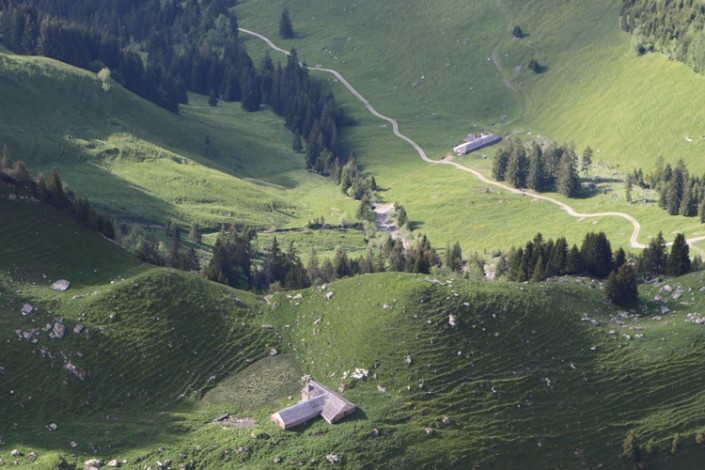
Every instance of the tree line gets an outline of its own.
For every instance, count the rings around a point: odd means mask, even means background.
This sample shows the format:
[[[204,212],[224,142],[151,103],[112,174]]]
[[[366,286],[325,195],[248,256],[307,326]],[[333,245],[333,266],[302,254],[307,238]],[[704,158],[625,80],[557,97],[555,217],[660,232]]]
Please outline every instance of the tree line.
[[[661,232],[653,238],[639,256],[630,261],[622,247],[613,252],[610,242],[603,232],[586,234],[579,249],[575,243],[569,249],[565,237],[560,237],[555,241],[551,239],[545,240],[540,232],[522,247],[511,249],[506,259],[502,258],[498,267],[498,274],[505,275],[508,280],[516,282],[541,282],[550,277],[565,275],[579,275],[608,281],[605,288],[607,299],[618,305],[628,305],[636,301],[636,275],[651,276],[667,275],[678,276],[688,273],[693,268],[685,236],[681,233],[677,234],[669,251]],[[696,267],[702,263],[698,257]]]
[[[296,51],[292,49],[284,65],[274,63],[267,52],[257,68],[238,36],[237,18],[230,3],[219,0],[177,2],[173,0],[123,1],[28,1],[21,3],[1,0],[0,36],[4,45],[17,53],[43,55],[96,72],[106,68],[111,71],[111,77],[131,91],[177,114],[179,105],[188,103],[187,91],[208,95],[213,106],[219,101],[240,102],[244,110],[257,111],[264,104],[284,118],[287,126],[294,134],[293,149],[306,154],[307,167],[338,182],[357,199],[362,199],[367,183],[349,157],[340,152],[338,126],[345,121],[331,92],[309,75],[306,65],[299,61]],[[138,52],[147,56],[144,61]]]
[[[317,252],[312,249],[305,266],[293,242],[284,250],[275,236],[270,245],[257,250],[254,244],[258,234],[252,226],[222,226],[213,249],[213,254],[207,264],[201,267],[193,248],[185,249],[181,241],[181,230],[171,222],[165,226],[172,242],[170,250],[165,254],[159,252],[156,243],[144,239],[135,253],[141,260],[157,266],[167,266],[190,271],[201,271],[205,278],[239,289],[260,292],[281,288],[292,290],[363,274],[390,271],[428,274],[434,266],[442,266],[441,258],[424,235],[406,247],[400,239],[390,240],[376,251],[370,250],[363,255],[352,257],[341,247],[336,248],[333,258],[326,258],[321,261]],[[197,228],[191,231],[191,241],[200,244]],[[454,254],[462,257],[458,247]]]
[[[705,4],[698,0],[623,0],[621,10],[621,26],[623,30],[632,34],[633,39],[632,44],[636,53],[641,54],[652,51],[658,51],[667,55],[672,59],[685,63],[700,73],[705,72],[705,57],[702,53],[705,42]]]
[[[41,173],[34,179],[25,163],[21,159],[13,162],[6,144],[0,157],[0,186],[4,190],[10,190],[14,195],[14,189],[18,187],[40,202],[51,205],[66,212],[92,229],[111,239],[115,239],[115,232],[113,224],[110,220],[97,212],[93,207],[87,197],[76,197],[72,191],[66,189],[57,171],[53,169],[48,179]]]
[[[671,215],[680,215],[688,217],[699,217],[700,221],[705,223],[705,175],[700,177],[692,175],[683,161],[679,160],[674,167],[665,162],[664,156],[659,156],[653,172],[647,175],[640,169],[635,170],[627,176],[627,187],[633,184],[645,189],[653,189],[659,192],[659,206]]]
[[[516,137],[507,138],[506,144],[498,149],[493,162],[492,175],[498,181],[505,181],[516,188],[527,188],[537,192],[556,191],[567,197],[577,197],[580,193],[580,183],[577,170],[578,158],[573,147],[551,143],[544,147],[533,141],[528,144],[528,148]],[[589,172],[591,161],[592,152],[589,147],[585,150],[581,163],[582,168]]]

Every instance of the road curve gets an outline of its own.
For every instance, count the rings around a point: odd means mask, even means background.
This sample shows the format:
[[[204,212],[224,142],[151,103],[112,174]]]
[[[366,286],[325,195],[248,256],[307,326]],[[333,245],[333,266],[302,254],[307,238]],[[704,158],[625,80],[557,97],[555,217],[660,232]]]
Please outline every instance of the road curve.
[[[393,132],[396,136],[409,144],[425,162],[432,164],[450,165],[462,171],[470,173],[484,183],[498,187],[512,193],[528,196],[555,204],[572,216],[579,218],[610,217],[621,217],[632,224],[633,230],[630,240],[630,247],[642,249],[647,246],[637,241],[641,228],[640,224],[635,218],[628,214],[619,212],[579,213],[566,203],[550,197],[525,190],[517,189],[502,183],[489,179],[477,171],[450,160],[436,160],[430,159],[422,148],[413,140],[399,131],[399,127],[396,120],[380,113],[336,70],[320,67],[313,67],[309,66],[308,69],[327,73],[334,75],[374,116],[391,124]],[[256,32],[243,28],[239,28],[240,31],[258,38],[263,41],[272,49],[288,56],[289,52],[277,46],[268,38]],[[689,244],[705,239],[705,237],[700,237],[696,239],[687,240]]]

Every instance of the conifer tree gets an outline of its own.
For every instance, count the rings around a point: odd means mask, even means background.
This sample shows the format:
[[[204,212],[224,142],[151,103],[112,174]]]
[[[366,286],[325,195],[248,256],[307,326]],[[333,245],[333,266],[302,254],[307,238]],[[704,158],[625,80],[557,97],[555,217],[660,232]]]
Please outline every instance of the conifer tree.
[[[590,178],[590,170],[592,166],[592,161],[593,151],[590,146],[587,146],[584,151],[581,160],[581,169],[585,174],[586,178]]]
[[[558,168],[557,179],[556,184],[558,192],[567,197],[576,197],[580,188],[579,181],[575,168],[575,161],[573,152],[568,151],[564,153]]]
[[[545,185],[544,181],[545,177],[545,169],[544,167],[542,150],[536,142],[533,142],[530,149],[528,159],[529,163],[528,167],[527,184],[526,182],[527,187],[538,192],[541,192],[545,190]]]
[[[618,270],[610,272],[604,290],[606,299],[615,305],[626,307],[634,304],[638,299],[638,293],[635,273],[631,265],[624,263]]]
[[[279,34],[280,38],[285,39],[291,39],[294,37],[294,33],[293,26],[288,9],[285,7],[281,14],[279,25]]]
[[[666,273],[671,276],[679,276],[688,273],[691,268],[691,261],[689,255],[689,247],[683,234],[679,232],[676,236],[667,259]]]
[[[67,207],[68,200],[65,195],[63,188],[63,184],[56,170],[57,169],[53,169],[48,180],[47,185],[49,200],[51,204],[58,208],[63,208]]]
[[[515,146],[510,155],[507,163],[506,176],[507,182],[516,188],[526,188],[526,180],[528,172],[529,162],[526,156],[526,152],[523,146],[520,143]]]
[[[492,173],[494,179],[498,181],[504,181],[508,164],[510,153],[506,148],[502,147],[497,150],[493,164]]]
[[[639,269],[640,271],[654,275],[663,274],[666,268],[667,259],[666,244],[662,232],[659,232],[657,236],[651,239],[647,247],[643,250],[640,262]]]

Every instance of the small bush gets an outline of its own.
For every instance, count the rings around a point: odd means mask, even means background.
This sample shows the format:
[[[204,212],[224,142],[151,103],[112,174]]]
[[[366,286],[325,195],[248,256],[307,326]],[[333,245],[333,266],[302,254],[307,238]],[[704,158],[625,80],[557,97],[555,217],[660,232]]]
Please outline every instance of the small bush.
[[[640,458],[640,452],[639,447],[637,443],[637,438],[634,431],[630,430],[627,434],[624,440],[623,444],[623,448],[622,457],[633,462],[638,462]]]
[[[701,430],[695,433],[695,440],[698,445],[705,445],[705,430]]]
[[[673,438],[671,448],[671,455],[676,455],[678,451],[680,440],[680,434],[676,433]]]

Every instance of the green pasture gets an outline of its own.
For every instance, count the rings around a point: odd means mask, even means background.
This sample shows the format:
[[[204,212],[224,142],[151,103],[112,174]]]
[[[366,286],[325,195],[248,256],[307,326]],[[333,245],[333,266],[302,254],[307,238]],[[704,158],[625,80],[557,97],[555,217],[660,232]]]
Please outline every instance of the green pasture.
[[[13,159],[23,159],[35,175],[42,171],[46,176],[54,167],[77,195],[87,195],[99,210],[122,219],[163,223],[170,218],[186,223],[197,222],[202,226],[215,228],[220,223],[236,222],[265,228],[302,225],[305,221],[324,215],[333,222],[354,218],[356,204],[343,196],[335,184],[306,170],[302,157],[291,150],[292,137],[279,118],[268,111],[245,113],[237,103],[221,103],[215,108],[207,105],[205,97],[191,95],[191,104],[183,107],[180,115],[176,116],[133,96],[112,82],[103,83],[92,74],[43,58],[0,55],[0,68],[5,78],[0,86],[0,95],[8,98],[3,109],[8,116],[0,126],[0,141],[7,144]]]
[[[561,143],[574,144],[579,154],[589,144],[595,151],[595,164],[609,166],[611,193],[568,202],[581,212],[616,211],[632,214],[643,224],[642,243],[661,230],[666,234],[682,230],[690,237],[703,233],[697,219],[668,217],[653,204],[625,203],[622,179],[625,172],[640,168],[649,173],[658,154],[673,162],[682,157],[696,175],[705,169],[700,162],[703,130],[696,128],[702,120],[704,94],[698,92],[703,78],[686,67],[655,54],[638,57],[631,52],[629,37],[618,28],[619,6],[613,2],[502,2],[476,1],[471,4],[414,2],[387,6],[365,1],[351,5],[313,0],[295,3],[248,0],[237,6],[241,26],[269,35],[280,47],[297,49],[300,58],[313,66],[319,64],[339,70],[379,111],[399,120],[401,130],[422,145],[431,158],[441,158],[469,131],[488,128],[503,135],[516,134],[527,140],[540,135]],[[580,223],[545,203],[532,204],[529,211],[521,197],[508,195],[498,211],[495,196],[491,195],[468,174],[455,174],[447,168],[428,168],[408,145],[393,137],[390,126],[374,117],[328,74],[312,72],[330,83],[342,108],[357,124],[343,129],[344,144],[357,154],[364,169],[378,178],[381,200],[402,202],[437,246],[460,241],[465,250],[484,250],[521,243],[538,230],[579,240],[586,231],[605,230],[616,245],[627,246],[632,227],[622,219],[590,219]],[[298,37],[284,42],[276,37],[279,14],[284,6],[289,8]],[[474,154],[462,161],[488,175],[490,166]],[[242,34],[249,49],[255,55],[264,53],[264,43]],[[534,74],[525,67],[531,56],[546,66],[544,73]],[[520,24],[527,36],[515,41],[509,32],[512,24]],[[502,71],[501,75],[492,63],[492,51]],[[427,82],[413,80],[420,76],[433,77]],[[494,148],[480,152],[492,157]],[[493,111],[487,113],[485,98]]]

